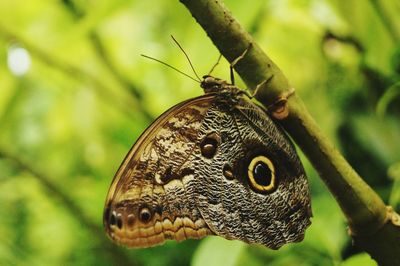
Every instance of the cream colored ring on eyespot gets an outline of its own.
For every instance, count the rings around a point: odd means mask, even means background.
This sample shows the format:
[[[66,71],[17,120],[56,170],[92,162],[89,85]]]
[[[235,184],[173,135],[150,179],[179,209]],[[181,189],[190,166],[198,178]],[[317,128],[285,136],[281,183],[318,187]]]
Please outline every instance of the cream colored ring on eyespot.
[[[253,158],[250,163],[248,167],[248,175],[250,182],[251,186],[255,189],[261,192],[268,192],[275,188],[275,183],[276,179],[275,174],[275,169],[273,163],[266,157],[261,155]],[[260,161],[266,164],[269,168],[271,172],[271,181],[269,185],[268,186],[264,186],[257,183],[254,177],[253,172],[254,168],[259,161],[260,163]]]

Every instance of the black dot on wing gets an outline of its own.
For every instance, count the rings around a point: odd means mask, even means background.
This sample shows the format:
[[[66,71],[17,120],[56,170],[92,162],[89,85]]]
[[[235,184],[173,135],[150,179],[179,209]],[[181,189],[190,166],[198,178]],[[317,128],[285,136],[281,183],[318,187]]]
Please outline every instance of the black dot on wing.
[[[122,216],[121,214],[118,214],[116,218],[116,224],[119,229],[121,229],[123,225]]]
[[[257,163],[253,170],[253,174],[254,178],[257,183],[258,184],[262,186],[267,186],[271,184],[272,177],[272,173],[271,170],[268,165],[261,161]]]
[[[152,217],[152,215],[149,209],[150,208],[145,207],[141,209],[139,213],[139,219],[144,223],[146,223],[150,221]]]
[[[113,212],[110,217],[109,222],[110,225],[116,225],[116,216],[115,212]]]

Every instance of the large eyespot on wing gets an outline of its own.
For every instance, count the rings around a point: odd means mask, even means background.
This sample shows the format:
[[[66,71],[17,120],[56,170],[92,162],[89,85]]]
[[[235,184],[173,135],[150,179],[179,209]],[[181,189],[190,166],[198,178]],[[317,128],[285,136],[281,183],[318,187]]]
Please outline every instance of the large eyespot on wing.
[[[132,147],[117,171],[110,187],[106,200],[104,212],[104,224],[107,234],[116,242],[131,247],[146,247],[160,244],[168,239],[182,240],[188,238],[200,238],[211,233],[198,211],[190,191],[191,182],[194,178],[192,166],[187,158],[198,148],[198,130],[203,122],[204,116],[213,102],[214,95],[204,95],[199,97],[183,102],[171,108],[162,115],[143,133]]]
[[[271,160],[267,157],[263,155],[259,155],[254,157],[250,162],[248,166],[247,177],[248,175],[249,182],[252,188],[259,192],[264,193],[268,193],[273,192],[276,187],[276,182],[275,167]]]

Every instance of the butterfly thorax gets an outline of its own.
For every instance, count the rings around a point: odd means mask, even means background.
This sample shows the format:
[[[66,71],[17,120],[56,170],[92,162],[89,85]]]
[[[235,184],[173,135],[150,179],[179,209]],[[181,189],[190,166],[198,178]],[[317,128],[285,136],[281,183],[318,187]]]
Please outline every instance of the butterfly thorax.
[[[220,79],[209,75],[205,75],[200,85],[203,89],[206,94],[215,94],[223,96],[226,95],[228,99],[229,98],[236,98],[235,96],[243,94],[247,94],[247,93],[236,86],[227,82],[226,80]]]

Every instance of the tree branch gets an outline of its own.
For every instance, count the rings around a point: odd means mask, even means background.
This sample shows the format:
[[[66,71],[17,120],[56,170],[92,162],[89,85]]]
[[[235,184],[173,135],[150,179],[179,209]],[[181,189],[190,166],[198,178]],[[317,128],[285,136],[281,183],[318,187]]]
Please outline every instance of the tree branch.
[[[400,265],[400,227],[397,221],[398,215],[392,211],[388,210],[381,199],[362,179],[353,169],[328,139],[323,134],[301,100],[296,94],[292,94],[286,102],[284,97],[291,94],[292,88],[283,73],[261,49],[236,20],[220,0],[180,0],[188,9],[196,20],[201,25],[220,52],[231,62],[241,54],[245,49],[250,48],[245,57],[235,65],[235,69],[249,87],[253,88],[265,82],[256,95],[257,99],[272,111],[273,116],[279,117],[278,113],[283,109],[288,112],[288,116],[283,116],[280,122],[308,157],[311,162],[318,171],[321,177],[336,199],[347,219],[353,239],[357,245],[365,250],[381,265]],[[377,239],[386,241],[377,241]]]

